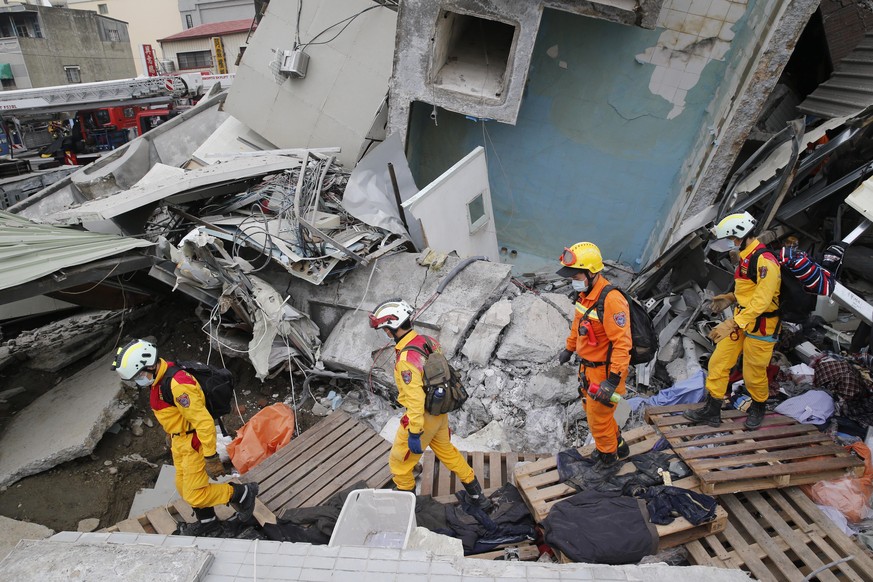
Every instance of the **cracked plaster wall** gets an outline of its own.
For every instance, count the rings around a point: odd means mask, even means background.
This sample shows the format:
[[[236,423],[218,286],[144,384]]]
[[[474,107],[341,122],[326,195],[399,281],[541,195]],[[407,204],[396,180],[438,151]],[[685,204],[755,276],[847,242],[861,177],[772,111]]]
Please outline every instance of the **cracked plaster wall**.
[[[654,31],[548,10],[544,12],[516,125],[475,122],[439,109],[436,126],[430,118],[432,106],[422,103],[412,105],[409,134],[409,156],[417,183],[427,183],[477,145],[486,145],[499,244],[540,257],[551,258],[560,247],[584,238],[598,242],[606,257],[642,266],[672,231],[663,225],[672,223],[686,204],[689,181],[706,162],[712,129],[723,127],[733,99],[740,96],[749,73],[770,43],[770,28],[781,27],[778,37],[788,56],[803,27],[785,26],[776,0],[667,0],[663,5]],[[771,58],[763,70],[774,76],[771,83],[761,78],[754,90],[764,102],[785,63]],[[712,181],[723,180],[726,169],[708,175]]]
[[[692,151],[694,155],[688,159],[682,170],[678,192],[684,193],[677,197],[664,224],[670,226],[653,229],[648,258],[653,258],[677,240],[682,233],[682,219],[693,217],[704,210],[716,200],[742,147],[767,101],[793,51],[809,19],[818,7],[819,0],[794,0],[787,2],[780,0],[750,0],[745,14],[735,26],[736,36],[732,43],[737,48],[728,55],[725,82],[720,84],[709,109],[718,113],[710,122],[702,127]]]

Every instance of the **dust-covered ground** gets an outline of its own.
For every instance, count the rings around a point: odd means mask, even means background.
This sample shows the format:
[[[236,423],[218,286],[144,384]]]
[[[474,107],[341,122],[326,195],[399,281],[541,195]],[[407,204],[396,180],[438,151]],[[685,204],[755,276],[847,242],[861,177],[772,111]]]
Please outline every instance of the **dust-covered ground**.
[[[136,404],[118,424],[122,429],[116,433],[107,432],[90,456],[67,462],[48,471],[23,479],[0,491],[0,516],[41,524],[54,530],[76,530],[79,520],[99,517],[101,529],[126,519],[134,496],[139,489],[153,487],[162,464],[172,463],[164,432],[150,411],[146,389],[130,390]],[[196,359],[205,362],[209,351],[208,337],[201,329],[202,324],[195,314],[195,305],[176,294],[147,309],[144,315],[133,321],[128,320],[116,336],[121,344],[132,337],[155,336],[162,356],[167,359]],[[291,381],[287,370],[262,383],[255,378],[254,371],[246,359],[225,357],[225,364],[235,374],[240,414],[232,413],[224,417],[225,426],[232,433],[265,406],[288,400],[291,395]],[[10,401],[8,408],[0,413],[0,432],[17,412],[68,376],[89,364],[98,356],[94,354],[65,369],[59,374],[49,374],[14,365],[0,371],[0,386],[7,388],[22,386],[27,391]],[[301,432],[320,419],[301,409],[297,419]],[[100,356],[110,366],[112,359],[113,337]],[[142,419],[142,436],[134,436],[136,419]],[[213,350],[210,363],[221,366],[220,356]],[[300,389],[304,377],[295,375],[294,384]],[[305,407],[310,408],[314,400],[309,399]],[[302,398],[298,391],[297,402]]]

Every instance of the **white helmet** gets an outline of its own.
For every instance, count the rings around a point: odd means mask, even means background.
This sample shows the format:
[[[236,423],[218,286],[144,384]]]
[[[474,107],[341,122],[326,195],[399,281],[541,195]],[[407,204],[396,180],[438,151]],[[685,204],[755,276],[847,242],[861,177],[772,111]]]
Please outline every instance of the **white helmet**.
[[[112,365],[112,369],[118,372],[123,380],[130,380],[145,367],[154,365],[157,361],[157,347],[153,344],[147,341],[141,339],[137,339],[118,349],[115,359]]]
[[[369,315],[370,325],[373,329],[379,329],[388,328],[392,330],[396,330],[403,326],[410,318],[415,311],[407,302],[401,299],[392,299],[384,302],[375,308],[373,312]]]
[[[711,231],[716,239],[723,239],[729,237],[734,237],[742,239],[749,235],[757,222],[753,216],[747,212],[728,215],[721,219]]]

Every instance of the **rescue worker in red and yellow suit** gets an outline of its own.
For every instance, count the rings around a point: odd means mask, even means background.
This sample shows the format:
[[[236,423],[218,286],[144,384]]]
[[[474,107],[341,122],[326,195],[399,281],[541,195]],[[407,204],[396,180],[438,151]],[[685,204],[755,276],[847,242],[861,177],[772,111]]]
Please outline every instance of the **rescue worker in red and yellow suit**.
[[[604,299],[602,320],[595,307],[605,287],[611,284],[601,273],[604,266],[599,248],[591,242],[580,242],[566,249],[561,258],[562,267],[556,273],[570,280],[577,295],[573,320],[564,350],[559,355],[559,363],[567,364],[575,352],[581,363],[579,370],[580,392],[586,412],[588,424],[596,445],[594,470],[604,471],[629,455],[629,448],[621,436],[619,427],[614,418],[615,407],[611,400],[613,394],[623,395],[626,391],[625,383],[628,372],[632,345],[628,303],[621,292],[609,292]]]
[[[432,338],[418,334],[412,328],[413,309],[405,300],[393,299],[381,303],[370,315],[370,326],[375,329],[383,329],[395,343],[395,361],[394,376],[398,391],[398,402],[407,410],[401,420],[389,458],[389,464],[396,490],[415,492],[415,481],[413,470],[426,448],[430,447],[437,458],[460,479],[471,501],[487,511],[492,505],[491,501],[485,496],[473,470],[450,440],[448,414],[432,415],[425,410],[425,395],[423,374],[426,358],[412,346],[425,353],[431,353],[427,343],[435,350],[439,350],[439,344]]]
[[[186,531],[186,535],[200,535],[214,531],[219,524],[214,511],[216,505],[229,504],[236,510],[240,521],[244,522],[251,518],[259,485],[255,483],[210,483],[209,478],[216,478],[227,473],[216,451],[216,433],[214,421],[207,409],[204,394],[196,379],[184,370],[178,369],[169,381],[174,403],[165,402],[161,393],[161,385],[168,368],[174,364],[158,357],[156,345],[142,339],[131,342],[118,350],[113,367],[123,379],[135,382],[138,386],[149,387],[150,405],[156,418],[170,438],[173,462],[176,472],[175,485],[182,499],[192,506],[199,521]]]
[[[779,297],[781,282],[780,266],[776,258],[752,233],[756,220],[747,212],[725,216],[712,230],[717,242],[710,245],[716,252],[739,251],[739,262],[734,275],[735,291],[713,297],[711,308],[714,313],[718,313],[736,303],[732,317],[716,326],[709,334],[716,346],[709,361],[706,385],[708,396],[703,407],[684,412],[684,416],[695,423],[704,423],[717,428],[721,423],[721,406],[727,390],[730,373],[741,353],[743,357],[742,373],[745,385],[752,399],[745,422],[745,428],[756,429],[761,425],[766,410],[765,404],[769,396],[769,384],[767,372],[780,330]]]

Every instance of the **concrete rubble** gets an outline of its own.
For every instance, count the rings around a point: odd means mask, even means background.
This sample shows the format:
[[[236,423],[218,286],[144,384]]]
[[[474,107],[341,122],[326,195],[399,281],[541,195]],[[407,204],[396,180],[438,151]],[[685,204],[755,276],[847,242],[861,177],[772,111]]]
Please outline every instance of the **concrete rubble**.
[[[45,539],[51,536],[56,532],[46,527],[38,524],[15,520],[4,516],[0,516],[0,560],[6,557],[22,539],[33,540]]]
[[[308,405],[317,417],[339,408],[370,424],[391,442],[400,422],[393,376],[394,346],[369,326],[368,312],[387,298],[404,298],[417,308],[416,330],[437,338],[471,395],[464,408],[450,416],[454,444],[465,451],[553,453],[591,441],[578,390],[577,366],[557,364],[573,314],[573,291],[550,267],[520,276],[506,263],[457,256],[450,248],[425,249],[419,226],[397,206],[417,193],[397,133],[386,139],[385,85],[390,81],[397,17],[393,10],[377,10],[353,22],[350,37],[332,56],[332,81],[300,86],[283,72],[281,60],[295,11],[289,3],[272,3],[271,18],[258,27],[233,92],[206,98],[194,109],[12,207],[23,218],[146,239],[155,246],[147,273],[170,293],[182,293],[197,301],[206,343],[227,357],[246,356],[260,381],[284,371],[307,375],[302,394],[289,396],[289,407]],[[778,250],[789,233],[802,235],[798,245],[819,260],[829,240],[846,240],[845,258],[833,270],[836,292],[816,300],[801,320],[785,321],[773,383],[783,396],[812,387],[815,370],[801,381],[790,373],[792,363],[847,351],[869,368],[871,340],[860,340],[873,324],[872,257],[869,246],[873,182],[854,190],[873,170],[855,167],[851,152],[866,151],[873,143],[860,129],[873,122],[873,113],[827,123],[834,145],[789,156],[785,144],[766,144],[756,167],[741,166],[718,202],[676,229],[672,247],[637,274],[624,264],[608,261],[603,274],[644,304],[659,336],[657,358],[630,371],[628,387],[642,401],[617,405],[616,420],[626,430],[641,425],[644,406],[673,387],[701,390],[713,346],[707,332],[726,316],[709,312],[710,298],[731,288],[735,260],[708,247],[706,228],[716,216],[747,210],[772,218],[770,244]],[[13,418],[0,440],[0,487],[90,453],[108,428],[124,417],[130,405],[115,373],[98,360],[56,386]],[[96,580],[145,571],[163,580],[196,580],[207,573],[213,556],[201,549],[53,542],[22,542],[0,564],[0,580],[37,573],[44,580],[71,580],[74,570]],[[109,346],[124,312],[109,310],[76,314],[0,345],[0,369],[20,362],[32,369],[55,374]],[[175,497],[172,467],[164,467],[153,490],[140,490],[129,512],[132,518]],[[457,543],[416,529],[416,545],[435,554],[458,555]],[[515,120],[523,85],[513,86],[514,102],[497,110],[498,119]],[[499,577],[500,566],[459,566],[462,574]],[[396,162],[403,187],[390,184],[383,156]],[[333,9],[355,11],[372,5],[364,0],[341,0]],[[415,55],[395,56],[395,64],[426,57],[426,43],[416,43]],[[639,579],[673,576],[664,566],[647,567]],[[776,197],[776,177],[791,176],[787,198]],[[793,139],[815,143],[825,132],[823,125]],[[0,396],[1,407],[27,390],[9,386]],[[850,417],[852,406],[833,393],[837,410]],[[371,210],[360,212],[361,198],[377,197]],[[304,29],[317,26],[317,15],[304,14]],[[707,573],[725,579],[745,579],[736,572]],[[132,434],[142,436],[142,420],[131,421]],[[45,537],[44,532],[24,530],[21,536]],[[527,29],[521,40],[531,45],[535,36]],[[410,101],[413,92],[408,87],[399,95]],[[140,457],[120,461],[152,463]]]
[[[205,576],[213,559],[212,552],[193,547],[157,547],[149,545],[92,545],[67,543],[48,540],[33,541],[23,540],[0,563],[0,580],[8,581],[21,580],[41,580],[47,582],[68,582],[72,580],[109,580],[121,578],[127,580],[146,580],[157,579],[169,582],[196,582]]]
[[[0,449],[4,450],[0,462],[0,486],[9,485],[24,477],[44,471],[62,463],[91,453],[108,428],[125,415],[131,404],[125,395],[116,373],[108,368],[105,360],[98,360],[74,375],[61,381],[58,385],[36,400],[15,417],[0,438]]]

